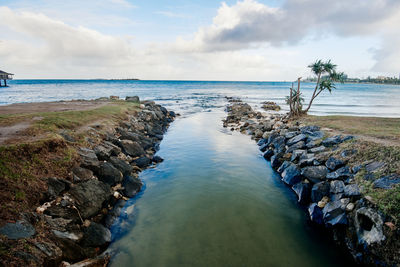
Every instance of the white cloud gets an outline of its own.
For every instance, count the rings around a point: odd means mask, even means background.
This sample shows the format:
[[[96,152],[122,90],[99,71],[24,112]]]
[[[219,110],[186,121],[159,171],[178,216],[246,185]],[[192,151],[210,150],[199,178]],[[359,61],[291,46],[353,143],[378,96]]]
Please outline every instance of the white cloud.
[[[173,12],[167,11],[157,11],[153,13],[157,14],[162,15],[166,17],[173,18],[191,18],[191,16],[185,14],[181,14]]]

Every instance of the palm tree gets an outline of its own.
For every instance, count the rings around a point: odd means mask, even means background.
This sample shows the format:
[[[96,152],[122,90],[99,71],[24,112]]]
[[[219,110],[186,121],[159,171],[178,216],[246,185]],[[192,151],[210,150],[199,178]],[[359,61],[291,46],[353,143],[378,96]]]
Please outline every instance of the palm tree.
[[[344,72],[337,73],[336,70],[337,65],[331,63],[331,60],[324,62],[322,60],[318,60],[308,66],[311,70],[317,77],[317,82],[311,98],[308,106],[304,113],[308,112],[314,100],[322,91],[327,90],[331,92],[332,89],[336,88],[334,82],[343,82],[344,78]]]

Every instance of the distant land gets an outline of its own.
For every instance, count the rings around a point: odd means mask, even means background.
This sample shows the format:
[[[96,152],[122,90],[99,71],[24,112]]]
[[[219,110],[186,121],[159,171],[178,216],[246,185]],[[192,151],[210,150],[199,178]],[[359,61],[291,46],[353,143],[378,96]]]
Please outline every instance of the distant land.
[[[378,76],[378,77],[373,78],[369,76],[370,77],[364,78],[350,78],[345,75],[344,83],[364,83],[383,84],[393,84],[400,85],[400,79],[395,77]],[[314,77],[309,77],[306,79],[302,81],[307,82],[316,82],[318,78]]]

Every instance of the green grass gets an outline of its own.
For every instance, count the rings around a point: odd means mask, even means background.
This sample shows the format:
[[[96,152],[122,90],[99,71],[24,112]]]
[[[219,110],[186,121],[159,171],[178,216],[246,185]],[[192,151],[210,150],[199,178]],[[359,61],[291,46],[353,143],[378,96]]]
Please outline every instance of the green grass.
[[[387,118],[365,117],[343,116],[306,116],[306,117],[299,119],[307,124],[313,124],[345,132],[349,134],[362,135],[370,136],[379,138],[390,139],[400,141],[400,118]]]

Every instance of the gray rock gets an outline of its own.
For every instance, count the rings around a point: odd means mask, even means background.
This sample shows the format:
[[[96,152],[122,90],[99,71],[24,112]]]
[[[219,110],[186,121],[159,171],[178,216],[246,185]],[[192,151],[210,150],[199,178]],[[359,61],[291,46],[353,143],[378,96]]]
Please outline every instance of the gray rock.
[[[306,155],[307,155],[307,151],[306,150],[298,149],[299,150],[295,150],[292,152],[291,161],[294,161],[301,157],[301,156]]]
[[[79,167],[74,167],[72,170],[74,182],[78,182],[79,181],[91,179],[93,177],[93,173],[91,170],[84,168],[77,166]]]
[[[294,184],[292,188],[297,195],[298,197],[298,202],[302,204],[304,204],[309,203],[310,199],[310,190],[311,186],[310,183],[302,182],[298,182],[300,183]]]
[[[292,153],[293,151],[305,148],[305,144],[304,141],[299,141],[301,142],[298,142],[294,144],[289,147],[288,148],[286,151],[286,153]]]
[[[271,167],[275,169],[279,168],[279,167],[282,163],[281,156],[280,154],[276,154],[272,156],[271,159]]]
[[[386,164],[383,162],[379,162],[375,161],[375,162],[370,163],[365,166],[365,170],[368,172],[374,172],[383,167]]]
[[[334,157],[330,157],[326,162],[325,164],[327,168],[331,170],[332,171],[333,171],[343,166],[344,166],[345,163],[341,160]]]
[[[345,205],[339,200],[335,200],[337,201],[332,201],[327,203],[322,212],[323,212],[323,216],[325,224],[329,226],[335,226],[340,224],[345,225],[349,222],[347,222],[347,217],[345,211]]]
[[[391,189],[393,187],[398,184],[400,184],[400,176],[395,174],[391,174],[393,175],[390,175],[380,178],[373,182],[373,188],[387,189]]]
[[[299,160],[298,165],[298,166],[302,168],[308,166],[312,166],[315,160],[315,157],[312,157],[308,158],[304,158]]]
[[[271,158],[274,154],[273,150],[272,149],[268,149],[263,155],[263,156],[266,160],[270,160]]]
[[[56,230],[52,230],[52,231],[55,236],[55,237],[65,239],[69,239],[74,241],[78,241],[81,237],[78,235],[74,233],[69,232],[65,232]]]
[[[94,151],[90,149],[84,148],[80,148],[78,151],[79,156],[80,154],[81,161],[81,165],[86,168],[91,170],[94,171],[98,170],[99,167],[101,162],[98,159]]]
[[[320,182],[313,185],[311,192],[311,201],[317,203],[325,196],[328,196],[330,188],[330,184],[328,182],[324,181],[322,182]]]
[[[355,154],[356,152],[357,154],[357,150],[353,149],[348,149],[350,150],[346,150],[342,151],[340,155],[342,155],[340,156],[346,158],[348,157]]]
[[[163,162],[165,160],[159,156],[155,156],[152,158],[152,162],[159,163]]]
[[[28,238],[32,237],[36,232],[34,227],[29,223],[23,220],[20,220],[15,223],[8,223],[2,227],[0,229],[0,234],[5,235],[7,238],[15,240],[15,239]]]
[[[287,184],[292,186],[295,184],[300,182],[302,178],[300,170],[295,164],[291,163],[290,162],[290,166],[289,166],[283,171],[282,176],[282,180]]]
[[[63,180],[65,179],[60,179],[52,177],[47,179],[48,189],[47,193],[50,198],[54,198],[58,196],[62,191],[66,190],[67,187],[65,182]]]
[[[315,148],[318,144],[316,141],[310,140],[312,141],[308,141],[306,144],[306,148],[309,149]]]
[[[326,150],[326,147],[322,145],[323,146],[314,147],[310,149],[309,150],[310,153],[317,153],[322,152]]]
[[[123,192],[124,195],[128,197],[133,197],[138,192],[139,192],[142,186],[142,182],[137,178],[130,176],[126,176],[123,181],[123,183],[122,185],[124,189]]]
[[[342,143],[342,139],[340,135],[337,135],[337,136],[326,138],[326,139],[322,141],[322,144],[326,147],[331,147],[339,144]]]
[[[290,139],[298,135],[299,133],[296,131],[291,131],[293,132],[289,132],[285,134],[285,138],[288,139]]]
[[[265,152],[269,147],[269,145],[265,144],[264,144],[260,146],[259,149],[261,152]]]
[[[346,185],[344,189],[344,195],[347,197],[357,197],[361,196],[361,193],[359,188],[357,184],[348,184],[350,185]]]
[[[308,210],[310,217],[311,221],[312,221],[318,224],[322,224],[324,223],[323,218],[323,214],[322,209],[315,203],[313,203],[309,206]]]
[[[301,169],[301,174],[308,179],[314,183],[320,182],[320,181],[325,179],[328,171],[326,167],[324,166],[309,166]]]
[[[145,154],[145,152],[143,149],[137,142],[129,140],[122,140],[120,143],[122,149],[124,153],[128,155],[133,157],[137,157],[141,156]]]
[[[300,128],[301,133],[313,132],[321,130],[320,129],[320,127],[318,126],[313,125],[311,126],[305,126]]]
[[[316,131],[312,132],[306,132],[307,137],[308,137],[307,139],[309,142],[318,140],[323,138],[325,134],[323,131]]]
[[[108,162],[103,162],[100,166],[99,171],[95,174],[97,175],[99,180],[112,186],[122,181],[123,176],[121,172],[110,163]]]
[[[301,141],[303,141],[307,139],[307,136],[304,134],[300,134],[288,140],[286,144],[289,146],[291,146]]]
[[[100,247],[106,245],[111,242],[111,232],[106,228],[102,225],[97,223],[91,222],[90,226],[85,230],[82,245],[86,247]]]
[[[269,140],[262,138],[264,139],[260,139],[257,143],[258,146],[263,146],[261,145],[267,144],[265,143]]]
[[[335,180],[340,179],[344,180],[349,178],[353,176],[350,172],[350,168],[347,166],[343,166],[345,167],[340,168],[334,172],[331,172],[327,174],[326,178],[328,179]]]
[[[151,161],[149,158],[145,157],[141,157],[132,162],[140,168],[144,168],[150,165]]]
[[[330,193],[334,194],[343,193],[345,188],[345,185],[343,181],[339,180],[335,180],[330,182]]]
[[[117,156],[121,151],[121,149],[117,146],[109,142],[105,141],[100,145],[99,145],[94,148],[94,152],[95,152],[98,159],[103,160],[107,160],[112,156]]]
[[[284,170],[291,165],[291,162],[289,161],[284,161],[281,165],[277,170],[278,173],[283,173]]]
[[[357,233],[359,243],[362,244],[370,245],[374,243],[379,243],[387,238],[383,233],[383,220],[381,216],[374,210],[366,207],[362,207],[356,211],[355,220],[355,225]]]
[[[129,175],[133,171],[133,167],[129,164],[123,160],[117,157],[110,157],[109,162],[116,168],[120,171],[121,171],[123,175]]]
[[[75,199],[78,208],[83,219],[88,218],[98,213],[101,209],[104,202],[109,199],[110,195],[110,186],[102,182],[95,179],[91,179],[83,182],[73,187],[69,191],[70,195]]]

